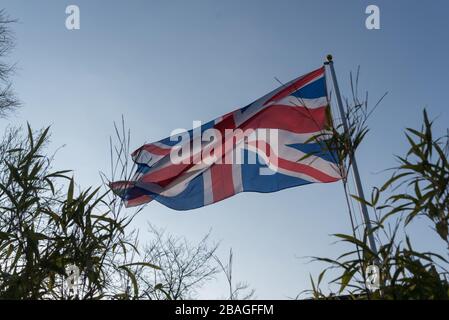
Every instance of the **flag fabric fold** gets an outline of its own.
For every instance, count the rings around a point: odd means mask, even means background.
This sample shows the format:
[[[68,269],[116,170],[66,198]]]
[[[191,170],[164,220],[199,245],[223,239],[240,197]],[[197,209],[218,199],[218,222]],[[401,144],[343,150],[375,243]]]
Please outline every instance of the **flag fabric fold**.
[[[292,80],[243,108],[236,110],[177,136],[172,136],[153,143],[146,144],[132,153],[132,158],[138,168],[130,181],[111,182],[111,188],[124,200],[127,207],[141,205],[155,200],[168,207],[178,210],[185,210],[197,208],[220,201],[241,192],[273,192],[292,187],[313,183],[325,183],[337,181],[341,178],[336,155],[326,144],[331,123],[326,86],[325,69],[322,67],[307,74]],[[182,154],[186,150],[190,152]]]

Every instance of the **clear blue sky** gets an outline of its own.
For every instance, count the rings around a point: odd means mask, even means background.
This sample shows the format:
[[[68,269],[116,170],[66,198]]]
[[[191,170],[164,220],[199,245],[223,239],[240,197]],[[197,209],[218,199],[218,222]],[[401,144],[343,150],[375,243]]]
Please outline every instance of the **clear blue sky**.
[[[286,81],[320,66],[327,53],[333,53],[343,95],[348,95],[348,73],[361,65],[361,89],[370,91],[371,102],[389,90],[388,96],[370,122],[371,132],[358,153],[360,168],[366,191],[385,180],[386,174],[381,171],[394,165],[393,155],[405,151],[404,128],[419,125],[423,106],[443,126],[449,123],[448,94],[448,58],[449,3],[445,1],[245,1],[123,1],[48,0],[33,1],[3,0],[0,6],[20,21],[15,26],[17,46],[11,58],[19,64],[14,86],[25,106],[14,117],[0,122],[2,128],[9,122],[24,124],[29,121],[34,128],[52,125],[52,148],[67,145],[57,153],[56,167],[73,169],[80,186],[100,184],[99,172],[109,168],[109,137],[113,132],[113,122],[123,114],[132,132],[132,147],[165,137],[176,127],[190,128],[193,120],[209,120],[249,103],[277,86],[274,76]],[[156,203],[149,204],[137,218],[136,225],[142,227],[142,243],[145,239],[146,222],[150,222],[193,241],[198,239],[212,227],[213,239],[221,241],[221,254],[223,259],[231,246],[235,253],[235,277],[248,282],[256,289],[258,298],[284,298],[309,288],[309,273],[317,275],[320,266],[297,258],[308,256],[335,256],[343,246],[333,244],[332,233],[350,233],[350,226],[345,207],[341,183],[308,185],[270,194],[245,193],[208,207],[186,212],[176,212]],[[81,30],[70,31],[65,28],[65,7],[76,3],[81,11]],[[365,29],[365,7],[370,4],[379,5],[381,13],[381,30]],[[199,297],[219,297],[227,294],[221,280],[208,286]],[[420,245],[430,247],[438,245],[428,234],[425,222],[417,231]]]

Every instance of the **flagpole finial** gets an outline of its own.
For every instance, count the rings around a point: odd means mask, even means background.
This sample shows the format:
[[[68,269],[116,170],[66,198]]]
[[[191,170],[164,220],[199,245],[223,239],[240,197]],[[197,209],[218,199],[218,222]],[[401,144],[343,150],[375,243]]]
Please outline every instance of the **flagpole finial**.
[[[332,62],[333,58],[334,57],[330,54],[329,53],[326,57],[326,58],[328,62]]]

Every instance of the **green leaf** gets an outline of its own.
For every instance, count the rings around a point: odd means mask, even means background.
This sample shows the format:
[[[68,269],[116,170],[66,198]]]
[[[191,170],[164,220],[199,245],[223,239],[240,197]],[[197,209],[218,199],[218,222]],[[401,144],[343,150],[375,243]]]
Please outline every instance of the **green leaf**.
[[[363,203],[370,207],[372,207],[372,204],[368,201],[358,196],[350,194],[352,195],[350,196],[359,202]]]
[[[137,298],[138,296],[138,283],[135,274],[125,265],[123,265],[118,267],[124,270],[125,270],[129,277],[132,283],[134,292],[134,298]]]
[[[440,236],[443,240],[446,240],[448,236],[448,225],[446,221],[440,221],[436,223],[436,230]]]
[[[375,257],[374,253],[371,250],[366,243],[363,242],[352,236],[343,234],[334,234],[334,236],[341,238],[345,241],[355,244],[359,246],[364,250],[369,253],[374,257]]]
[[[0,240],[5,240],[3,241],[9,240],[10,235],[9,233],[1,232],[0,233]]]
[[[351,270],[345,271],[341,277],[341,283],[339,291],[341,294],[343,291],[347,286],[357,270],[358,269],[353,269]]]
[[[159,270],[163,270],[160,267],[150,263],[144,262],[134,262],[136,263],[131,263],[123,265],[124,266],[128,267],[129,266],[144,266]]]
[[[163,292],[167,300],[172,300],[172,298],[170,296],[168,292],[163,289],[163,285],[160,283],[159,283],[155,285],[154,289]]]
[[[73,201],[74,191],[74,179],[72,178],[71,177],[69,187],[67,193],[67,202],[69,203]]]

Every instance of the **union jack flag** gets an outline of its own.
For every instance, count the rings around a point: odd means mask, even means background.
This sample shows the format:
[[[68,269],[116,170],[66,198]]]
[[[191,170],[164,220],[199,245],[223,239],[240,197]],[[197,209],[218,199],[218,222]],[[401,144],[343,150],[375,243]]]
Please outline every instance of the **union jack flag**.
[[[342,179],[336,155],[326,144],[331,123],[326,85],[325,68],[322,67],[307,74],[290,81],[243,108],[236,110],[184,133],[184,139],[171,136],[156,142],[144,145],[132,153],[133,160],[138,167],[132,181],[120,181],[111,183],[111,187],[124,201],[127,207],[141,205],[155,200],[172,209],[181,210],[193,209],[217,202],[241,192],[273,192],[292,187],[316,182],[327,183]],[[180,162],[174,163],[173,156],[185,147],[191,152]],[[212,130],[220,138],[204,139],[204,135]],[[203,155],[212,152],[214,156],[207,161],[201,161]],[[244,134],[229,134],[228,130],[243,132]]]

